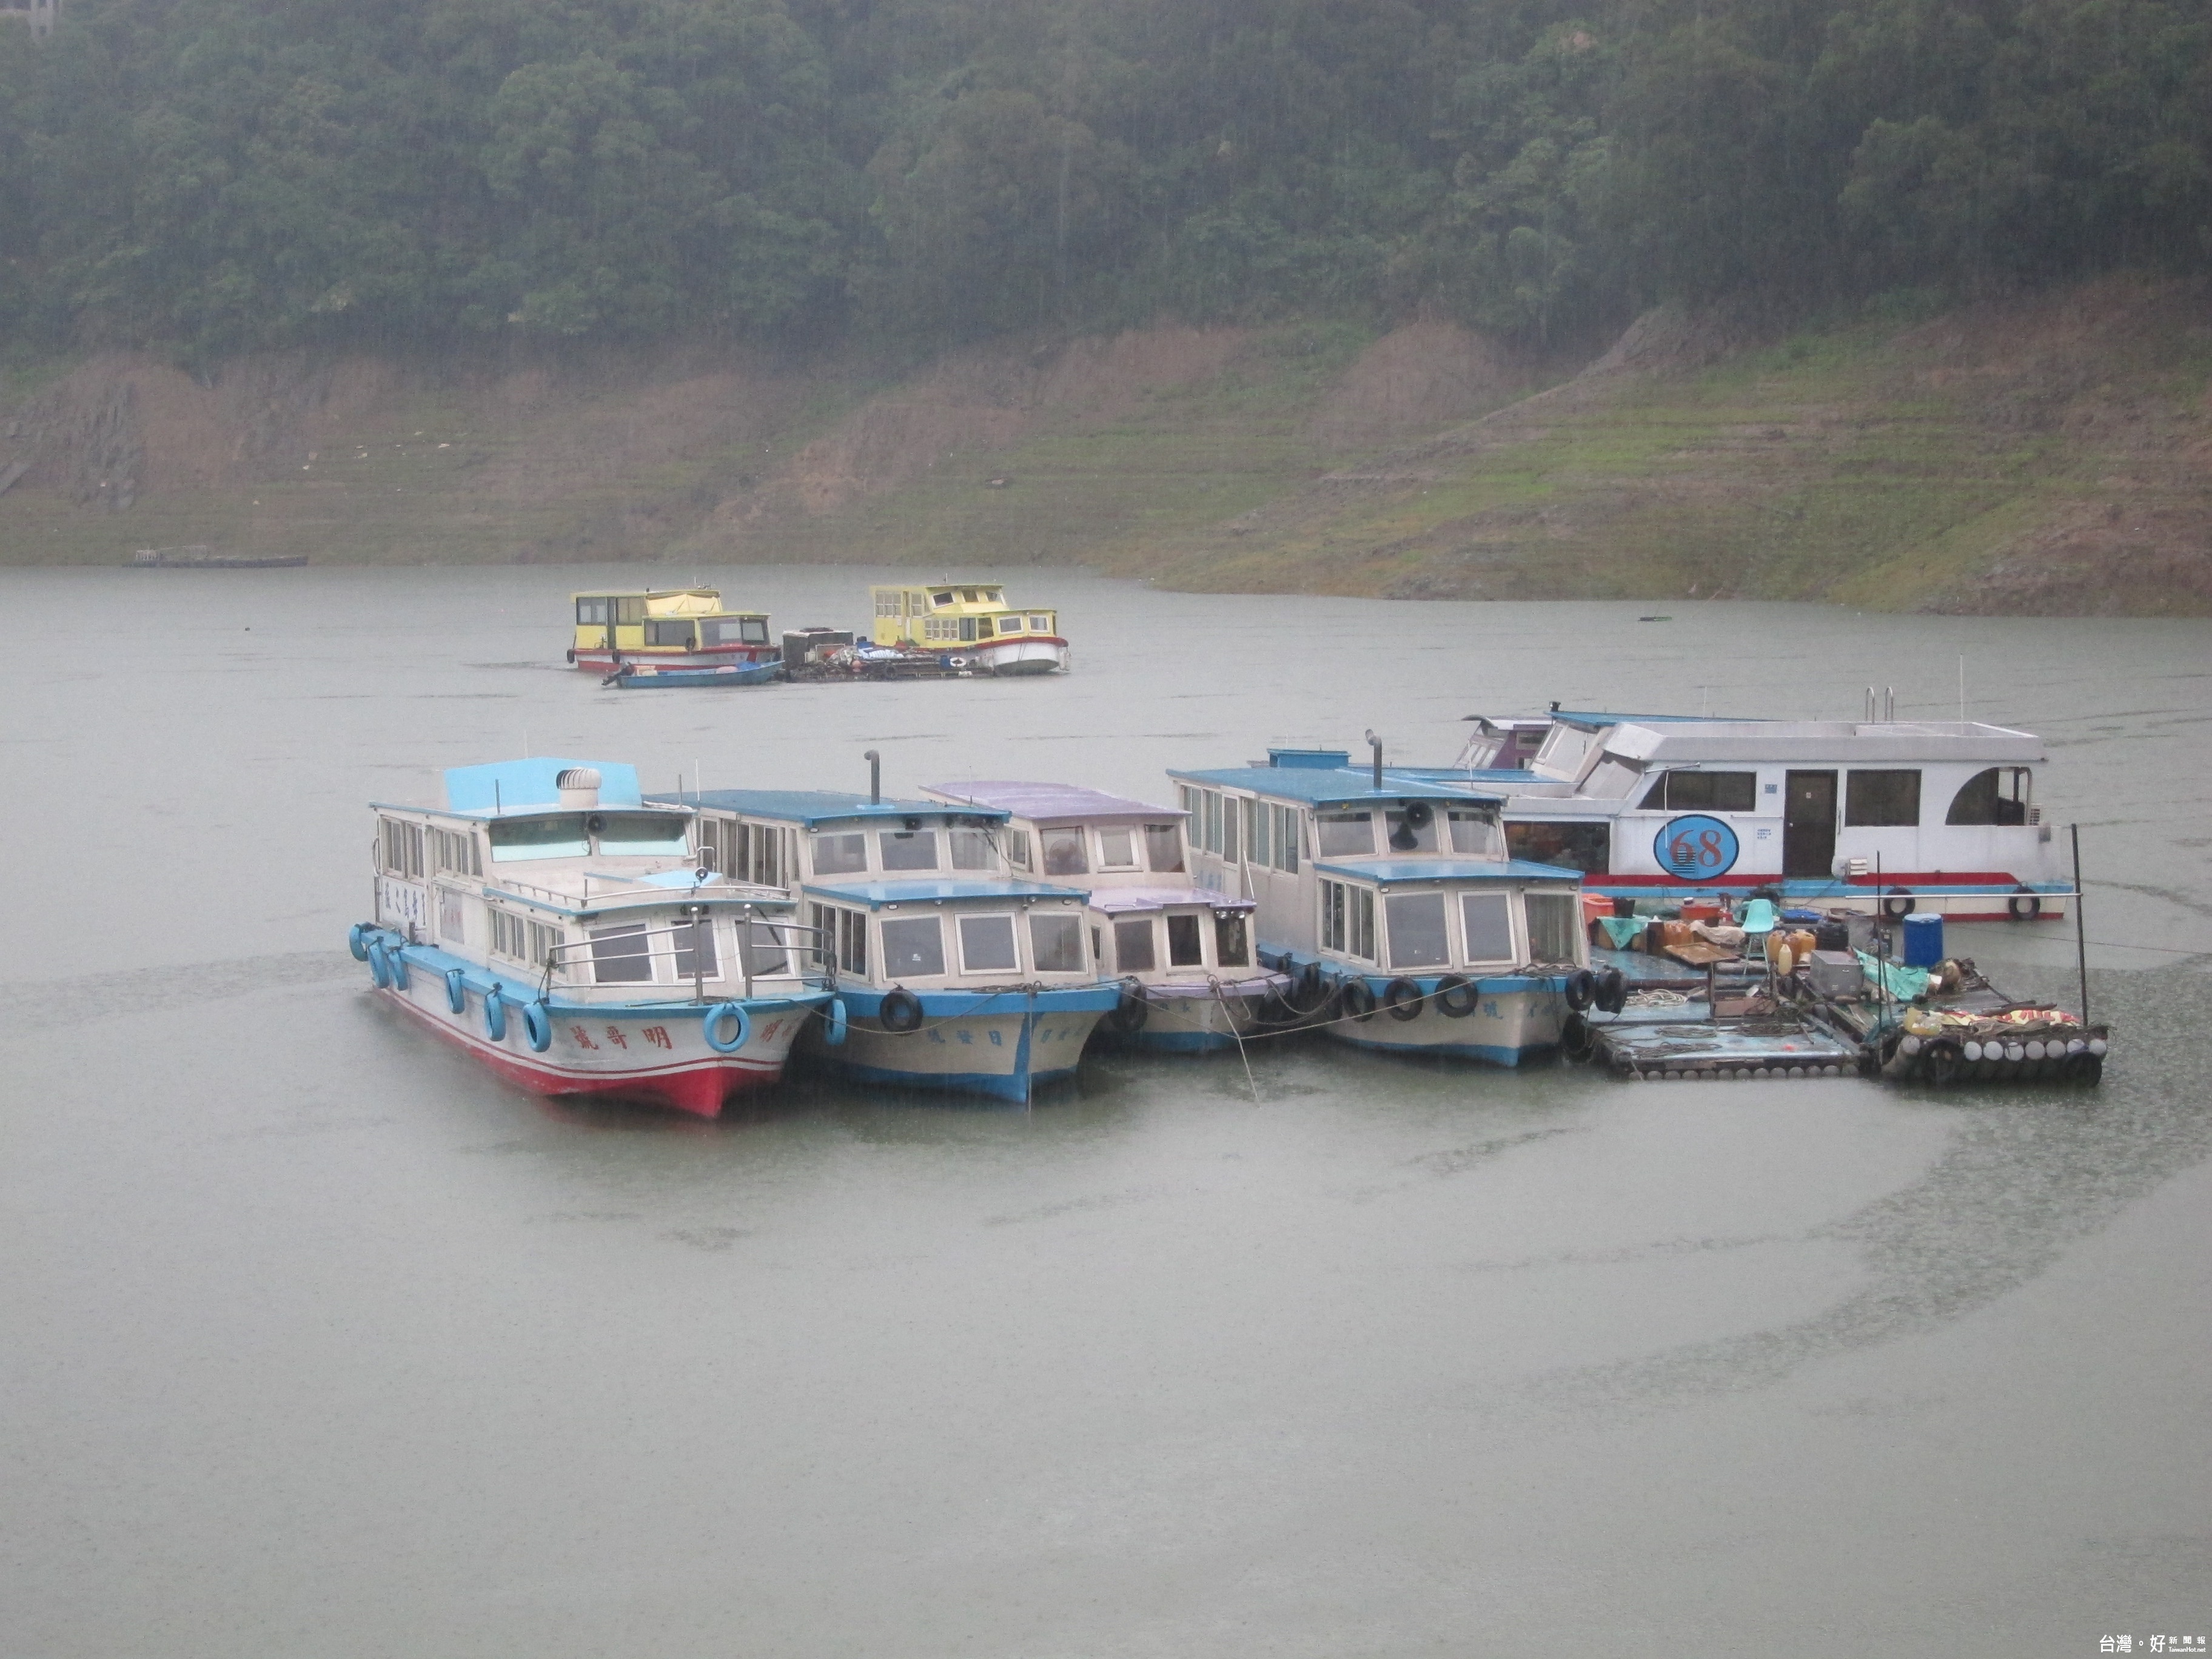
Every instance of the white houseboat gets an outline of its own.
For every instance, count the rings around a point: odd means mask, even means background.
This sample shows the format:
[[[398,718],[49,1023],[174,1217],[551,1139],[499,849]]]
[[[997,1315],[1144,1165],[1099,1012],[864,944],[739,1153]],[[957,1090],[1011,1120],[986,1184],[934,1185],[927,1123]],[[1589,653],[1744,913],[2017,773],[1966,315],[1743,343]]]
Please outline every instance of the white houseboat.
[[[1255,901],[1247,896],[1194,885],[1188,872],[1183,812],[1086,788],[1029,781],[975,781],[924,786],[924,793],[948,804],[1006,812],[1000,839],[1009,869],[1087,890],[1091,951],[1102,972],[1121,981],[1121,1000],[1103,1022],[1107,1033],[1132,1046],[1163,1051],[1200,1052],[1231,1045],[1264,1024],[1263,1009],[1290,987],[1288,978],[1258,964],[1251,923]]]
[[[929,800],[884,799],[874,787],[866,796],[832,792],[711,789],[696,797],[701,863],[750,880],[775,883],[802,903],[817,948],[816,965],[836,987],[831,1015],[808,1040],[808,1052],[836,1072],[867,1083],[974,1093],[1027,1104],[1036,1086],[1072,1076],[1097,1022],[1119,1001],[1119,986],[1101,981],[1088,944],[1083,889],[1021,878],[1008,872],[1000,845],[1005,811]]]
[[[1775,890],[1785,902],[1905,915],[1917,908],[1965,921],[2063,915],[2070,885],[2035,799],[2036,770],[2046,760],[2043,741],[2030,733],[1976,722],[1698,719],[1553,710],[1540,746],[1527,755],[1528,721],[1483,720],[1454,768],[1412,770],[1504,796],[1507,842],[1515,857],[1581,871],[1590,890],[1618,898],[1664,900]]]
[[[447,770],[442,806],[377,804],[374,919],[354,926],[349,943],[381,996],[516,1083],[544,1095],[592,1094],[651,1103],[712,1118],[730,1094],[777,1081],[800,1029],[831,993],[803,970],[793,902],[780,887],[730,879],[696,867],[690,852],[690,809],[643,802],[633,767],[536,757]]]
[[[1364,1047],[1516,1066],[1558,1048],[1570,1009],[1619,992],[1617,983],[1601,990],[1590,974],[1576,872],[1509,858],[1497,796],[1454,782],[1384,771],[1378,746],[1371,769],[1352,769],[1347,750],[1271,749],[1266,766],[1171,773],[1194,828],[1193,872],[1201,886],[1255,900],[1261,960],[1294,980],[1293,1005],[1309,1012],[1329,1036]]]

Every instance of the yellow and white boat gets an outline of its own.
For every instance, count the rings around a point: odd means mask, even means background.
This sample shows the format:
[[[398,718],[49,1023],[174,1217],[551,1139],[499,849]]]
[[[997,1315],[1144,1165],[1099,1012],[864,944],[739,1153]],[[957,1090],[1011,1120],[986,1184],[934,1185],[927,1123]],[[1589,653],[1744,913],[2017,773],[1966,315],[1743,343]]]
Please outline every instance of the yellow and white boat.
[[[997,583],[947,583],[932,586],[901,585],[872,586],[874,616],[872,641],[878,647],[930,653],[954,666],[998,675],[1030,675],[1066,672],[1069,659],[1069,644],[1060,633],[1054,610],[1010,606]]]
[[[780,658],[780,649],[771,642],[767,613],[726,610],[718,589],[696,587],[677,590],[608,590],[574,593],[575,631],[567,658],[574,666],[605,673],[616,668],[617,656],[624,665],[678,668],[705,668],[747,665]]]

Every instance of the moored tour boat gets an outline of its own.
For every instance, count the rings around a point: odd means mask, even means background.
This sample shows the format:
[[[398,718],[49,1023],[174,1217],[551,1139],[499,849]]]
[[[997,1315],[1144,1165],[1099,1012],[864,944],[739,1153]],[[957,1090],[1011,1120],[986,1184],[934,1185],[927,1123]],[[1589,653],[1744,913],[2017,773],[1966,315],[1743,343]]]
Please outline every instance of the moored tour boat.
[[[1070,659],[1068,642],[1060,635],[1056,611],[1009,606],[998,583],[947,583],[931,586],[904,584],[872,586],[874,617],[872,636],[875,647],[938,656],[950,665],[1000,676],[1023,676],[1065,672]]]
[[[800,1029],[831,994],[796,961],[794,904],[781,890],[699,871],[690,857],[690,809],[644,802],[630,766],[536,758],[448,769],[442,806],[378,805],[374,917],[352,928],[349,947],[368,966],[379,994],[516,1083],[543,1095],[591,1094],[654,1103],[712,1118],[730,1094],[777,1081]]]
[[[1009,868],[1086,890],[1091,951],[1102,973],[1121,981],[1121,999],[1103,1023],[1106,1033],[1131,1047],[1164,1051],[1200,1052],[1229,1046],[1264,1026],[1291,981],[1258,963],[1251,934],[1252,899],[1194,885],[1188,874],[1184,812],[1081,787],[1027,781],[974,781],[926,785],[924,793],[950,805],[998,810],[1009,814],[1000,836]]]
[[[661,668],[703,669],[781,660],[781,647],[770,642],[767,613],[726,610],[718,589],[696,587],[675,590],[611,590],[574,593],[574,631],[567,658],[575,667],[610,673],[624,667],[648,665]]]
[[[837,992],[829,1018],[809,1032],[807,1056],[863,1083],[972,1093],[1027,1104],[1036,1087],[1073,1075],[1095,1024],[1119,1001],[1119,987],[1100,981],[1086,941],[1081,889],[1012,877],[999,847],[1006,812],[924,800],[885,800],[874,787],[867,796],[822,791],[708,790],[697,797],[702,862],[782,887],[804,904],[818,967]]]
[[[1371,769],[1352,769],[1347,750],[1271,749],[1266,766],[1171,772],[1194,827],[1194,870],[1200,884],[1255,898],[1261,960],[1292,977],[1291,1002],[1332,1038],[1365,1048],[1517,1066],[1559,1049],[1571,1008],[1620,999],[1620,982],[1591,975],[1576,872],[1509,858],[1496,796],[1432,779],[1384,771],[1378,744]]]

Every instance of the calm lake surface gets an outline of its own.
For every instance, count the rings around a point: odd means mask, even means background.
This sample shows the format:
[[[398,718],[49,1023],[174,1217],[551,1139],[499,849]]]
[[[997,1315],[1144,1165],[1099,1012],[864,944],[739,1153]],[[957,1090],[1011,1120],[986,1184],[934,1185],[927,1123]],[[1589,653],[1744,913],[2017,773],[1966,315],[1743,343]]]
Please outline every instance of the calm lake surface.
[[[561,666],[570,589],[708,580],[784,625],[862,622],[869,573],[621,569],[0,572],[13,643],[0,676],[9,884],[0,1030],[0,1645],[8,1659],[668,1655],[939,1656],[2094,1655],[2103,1634],[2212,1634],[2212,629],[2201,621],[1960,620],[1757,605],[1455,605],[1169,595],[1069,573],[1013,573],[1013,598],[1059,604],[1078,647],[1065,679],[629,696]],[[546,1103],[507,1088],[375,1005],[343,933],[368,908],[371,799],[434,800],[439,768],[533,751],[637,762],[648,785],[860,787],[874,746],[890,791],[957,776],[1060,778],[1166,800],[1165,765],[1236,763],[1276,739],[1387,739],[1394,759],[1450,758],[1466,714],[1568,706],[1855,718],[1867,685],[1895,686],[1900,714],[1955,715],[1961,654],[1970,713],[2046,735],[2045,813],[2085,826],[2093,1001],[2118,1031],[2102,1090],[1922,1092],[1850,1083],[1633,1086],[1579,1071],[1436,1070],[1311,1042],[1260,1044],[1250,1088],[1236,1057],[1100,1060],[1026,1115],[804,1087],[720,1124]],[[1957,927],[1952,944],[2021,990],[2075,998],[2070,927]]]

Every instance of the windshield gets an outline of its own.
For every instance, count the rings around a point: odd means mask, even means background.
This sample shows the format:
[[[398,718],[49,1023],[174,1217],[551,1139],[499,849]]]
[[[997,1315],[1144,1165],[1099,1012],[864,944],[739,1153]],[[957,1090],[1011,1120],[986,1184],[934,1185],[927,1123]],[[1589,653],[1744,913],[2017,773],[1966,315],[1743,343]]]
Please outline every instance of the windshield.
[[[612,855],[682,854],[687,850],[687,818],[673,814],[609,814],[597,834],[598,852]]]
[[[585,855],[589,850],[583,817],[580,814],[502,822],[495,820],[488,827],[492,860],[496,863]]]

